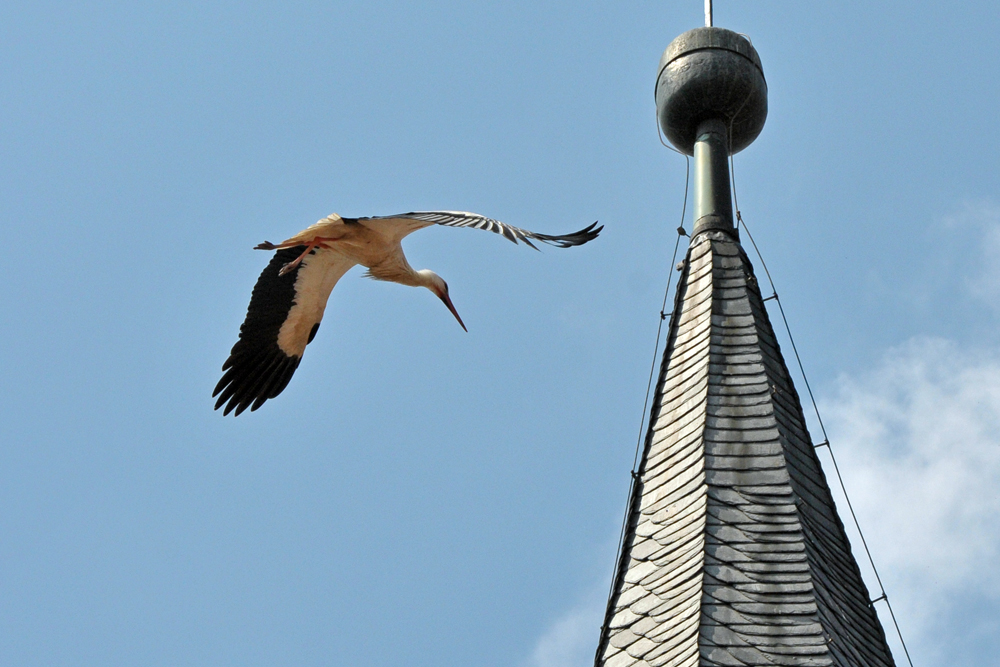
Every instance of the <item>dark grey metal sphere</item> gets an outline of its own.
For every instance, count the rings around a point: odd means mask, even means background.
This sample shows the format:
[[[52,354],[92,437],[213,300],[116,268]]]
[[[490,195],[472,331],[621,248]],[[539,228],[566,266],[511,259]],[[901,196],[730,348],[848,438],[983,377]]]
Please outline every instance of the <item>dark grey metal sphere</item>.
[[[698,124],[706,120],[719,119],[731,126],[730,153],[737,153],[755,140],[763,128],[767,113],[767,88],[758,54],[747,39],[729,30],[713,27],[703,27],[686,32],[675,39],[666,49],[661,59],[655,94],[658,120],[665,135],[676,148],[692,156]]]

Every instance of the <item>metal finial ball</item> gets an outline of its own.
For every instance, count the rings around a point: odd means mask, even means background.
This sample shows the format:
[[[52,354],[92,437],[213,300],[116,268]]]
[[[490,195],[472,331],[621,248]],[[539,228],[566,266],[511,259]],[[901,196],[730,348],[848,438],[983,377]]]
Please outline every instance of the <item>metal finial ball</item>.
[[[747,39],[732,31],[713,27],[704,27],[689,31],[679,36],[668,46],[661,59],[655,94],[658,120],[663,131],[672,144],[685,154],[693,155],[697,127],[705,120],[719,119],[732,129],[728,149],[732,155],[747,147],[761,133],[767,114],[767,88],[758,54]]]

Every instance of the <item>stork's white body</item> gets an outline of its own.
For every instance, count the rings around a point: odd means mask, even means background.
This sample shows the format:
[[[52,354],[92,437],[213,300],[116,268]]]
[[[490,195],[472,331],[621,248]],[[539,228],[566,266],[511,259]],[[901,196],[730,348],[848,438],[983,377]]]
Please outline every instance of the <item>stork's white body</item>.
[[[400,225],[386,224],[370,225],[359,222],[347,225],[339,215],[332,214],[282,243],[278,247],[310,246],[317,238],[324,239],[323,245],[314,252],[307,251],[298,270],[295,302],[278,334],[278,345],[285,354],[302,357],[313,326],[321,321],[330,295],[340,278],[355,265],[365,266],[373,277],[412,286],[420,286],[420,275],[409,265],[401,247]]]

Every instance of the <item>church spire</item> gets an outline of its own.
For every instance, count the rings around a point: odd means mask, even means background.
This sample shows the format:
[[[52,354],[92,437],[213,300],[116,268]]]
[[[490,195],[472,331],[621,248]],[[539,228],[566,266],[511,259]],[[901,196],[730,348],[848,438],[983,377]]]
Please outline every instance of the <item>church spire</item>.
[[[759,57],[747,39],[727,30],[708,26],[683,33],[664,52],[656,88],[658,120],[665,134],[679,151],[695,157],[695,224],[677,292],[647,436],[631,500],[622,551],[596,657],[598,667],[676,667],[753,665],[891,667],[894,663],[809,436],[799,399],[777,343],[752,266],[740,244],[734,222],[729,183],[728,156],[748,146],[761,132],[767,112],[767,90]]]

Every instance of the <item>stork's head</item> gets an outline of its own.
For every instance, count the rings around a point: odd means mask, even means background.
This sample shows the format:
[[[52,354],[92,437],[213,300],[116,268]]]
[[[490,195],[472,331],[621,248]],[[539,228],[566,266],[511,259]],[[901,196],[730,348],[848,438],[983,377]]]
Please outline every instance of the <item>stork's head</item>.
[[[454,316],[465,331],[468,331],[452,302],[449,295],[449,291],[447,283],[438,275],[432,271],[426,269],[417,272],[423,280],[425,286],[436,295],[440,298]]]

